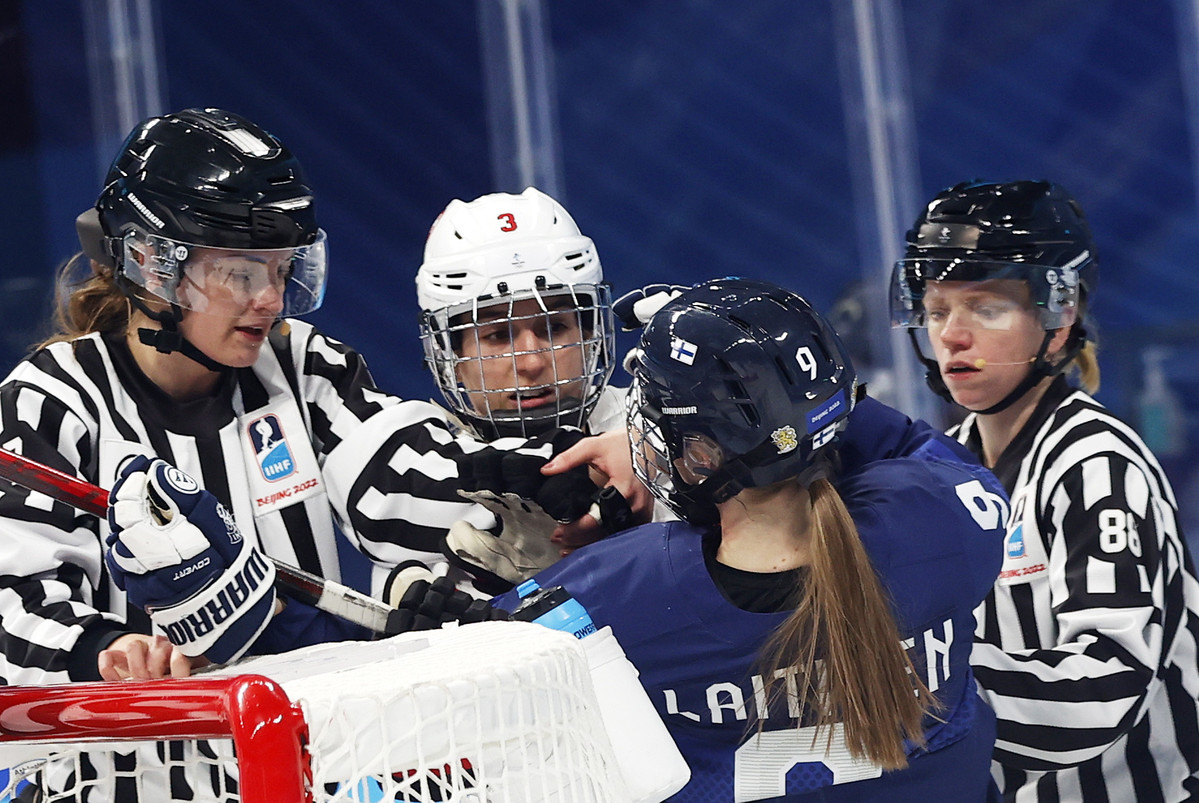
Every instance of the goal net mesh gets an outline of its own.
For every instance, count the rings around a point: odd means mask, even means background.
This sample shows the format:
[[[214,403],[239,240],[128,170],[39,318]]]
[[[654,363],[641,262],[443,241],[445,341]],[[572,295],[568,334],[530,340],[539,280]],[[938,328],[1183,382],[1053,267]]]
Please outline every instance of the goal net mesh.
[[[246,674],[267,677],[286,692],[285,703],[301,712],[305,726],[301,786],[313,801],[439,801],[460,803],[625,801],[629,799],[596,703],[586,657],[576,639],[564,633],[522,622],[490,622],[403,635],[380,641],[325,644],[281,655],[253,659],[202,675],[213,682]],[[0,764],[10,768],[14,800],[71,801],[229,801],[289,803],[283,790],[295,781],[296,762],[245,739],[176,739],[201,708],[180,694],[177,710],[159,704],[151,718],[161,726],[161,739],[148,722],[141,741],[106,742],[103,730],[87,730],[87,741],[79,741],[78,724],[62,729],[56,742],[53,724],[37,723],[37,744],[14,740],[0,689]],[[165,680],[120,686],[169,701],[173,684],[198,682]],[[287,713],[268,709],[252,715],[264,723]],[[139,718],[136,695],[129,704],[129,717]],[[267,779],[250,788],[246,773]],[[100,695],[113,684],[89,684]],[[87,723],[89,716],[76,714],[73,721]],[[35,785],[42,797],[34,797],[28,785]]]

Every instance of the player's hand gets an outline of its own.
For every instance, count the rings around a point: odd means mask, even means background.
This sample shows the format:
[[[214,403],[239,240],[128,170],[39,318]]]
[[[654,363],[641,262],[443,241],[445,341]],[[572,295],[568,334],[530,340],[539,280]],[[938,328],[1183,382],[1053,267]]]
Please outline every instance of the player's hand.
[[[189,658],[162,636],[151,636],[130,633],[116,638],[98,657],[98,667],[101,678],[108,681],[140,680],[190,677],[192,670],[209,664],[203,657]]]
[[[130,604],[146,609],[152,621],[186,657],[204,656],[220,664],[239,658],[261,632],[275,608],[274,565],[243,537],[232,517],[210,492],[205,491],[188,475],[163,461],[139,456],[126,465],[110,493],[107,563],[117,585],[127,593]]]
[[[450,621],[466,624],[485,621],[510,619],[509,614],[501,609],[493,608],[487,600],[476,598],[458,589],[448,577],[434,575],[428,568],[416,561],[407,561],[395,567],[384,584],[383,597],[388,604],[397,609],[397,614],[388,618],[388,635],[418,630],[435,629]]]

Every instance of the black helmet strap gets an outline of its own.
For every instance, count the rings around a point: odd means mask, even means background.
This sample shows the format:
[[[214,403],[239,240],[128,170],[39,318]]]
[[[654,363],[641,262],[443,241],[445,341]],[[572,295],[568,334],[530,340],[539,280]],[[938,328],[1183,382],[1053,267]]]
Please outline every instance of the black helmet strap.
[[[142,344],[152,346],[160,353],[167,354],[177,351],[211,371],[222,372],[231,368],[210,358],[183,336],[179,329],[178,325],[182,318],[182,309],[176,304],[171,304],[169,309],[156,312],[149,309],[131,288],[128,280],[118,280],[117,284],[133,305],[145,315],[161,324],[160,329],[138,328],[138,338]]]

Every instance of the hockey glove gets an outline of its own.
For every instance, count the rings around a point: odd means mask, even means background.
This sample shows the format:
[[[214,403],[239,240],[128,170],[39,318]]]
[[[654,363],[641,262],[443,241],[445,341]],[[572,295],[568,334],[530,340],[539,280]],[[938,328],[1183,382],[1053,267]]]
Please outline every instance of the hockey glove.
[[[456,458],[461,491],[491,491],[495,495],[515,495],[539,508],[559,524],[572,522],[589,513],[602,522],[609,533],[625,529],[633,519],[626,501],[615,489],[597,488],[586,465],[559,474],[543,475],[540,470],[551,459],[584,438],[582,432],[572,429],[559,429],[530,440],[525,446],[513,451],[489,447]],[[508,509],[518,508],[500,506],[492,511],[501,519]]]
[[[185,655],[226,663],[242,655],[269,622],[275,604],[275,566],[244,539],[232,517],[210,492],[203,490],[190,476],[163,461],[139,456],[126,465],[110,493],[108,520],[111,532],[107,539],[106,561],[117,585],[127,593],[130,603],[146,610],[152,620]]]
[[[394,568],[385,583],[383,591],[384,600],[399,611],[397,616],[389,617],[388,624],[392,634],[420,630],[435,629],[450,621],[466,624],[494,620],[506,620],[510,617],[506,611],[492,607],[488,601],[476,598],[456,588],[452,580],[446,577],[436,577],[428,568],[416,561],[407,561]]]
[[[671,300],[690,288],[686,286],[665,284],[651,284],[624,294],[613,303],[613,313],[621,323],[623,332],[635,331],[648,323],[655,313]]]
[[[515,494],[481,491],[459,491],[460,495],[482,505],[494,514],[498,522],[494,531],[480,530],[466,521],[455,522],[445,538],[443,551],[450,562],[470,573],[476,580],[476,587],[490,594],[502,593],[554,563],[561,557],[561,546],[551,542],[551,536],[558,523],[538,505]]]

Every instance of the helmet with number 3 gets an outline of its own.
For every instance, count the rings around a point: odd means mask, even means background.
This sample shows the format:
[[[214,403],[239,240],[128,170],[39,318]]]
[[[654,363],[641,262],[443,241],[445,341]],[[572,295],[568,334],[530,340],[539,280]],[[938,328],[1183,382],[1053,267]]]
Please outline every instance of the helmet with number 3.
[[[531,186],[520,194],[494,193],[466,202],[453,199],[431,226],[416,282],[426,359],[450,408],[470,421],[484,436],[529,435],[564,425],[583,427],[613,369],[614,335],[610,295],[593,242],[581,233],[574,220],[557,201]]]
[[[796,476],[804,486],[827,473],[830,442],[844,424],[855,402],[856,374],[840,338],[801,296],[765,281],[729,278],[699,284],[667,303],[644,329],[636,356],[628,409],[635,472],[651,490],[683,517],[695,523],[709,523],[717,519],[714,506],[746,488],[759,487]]]

